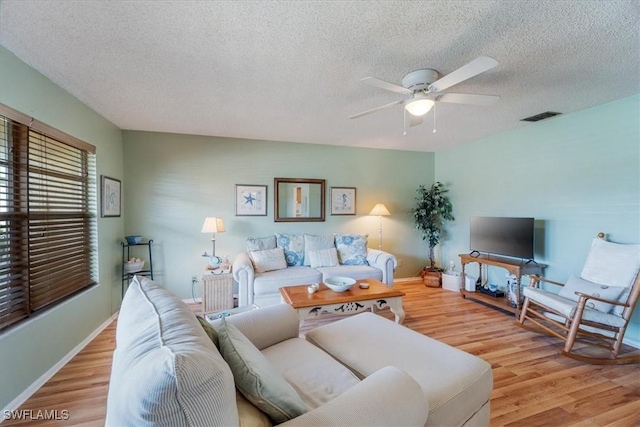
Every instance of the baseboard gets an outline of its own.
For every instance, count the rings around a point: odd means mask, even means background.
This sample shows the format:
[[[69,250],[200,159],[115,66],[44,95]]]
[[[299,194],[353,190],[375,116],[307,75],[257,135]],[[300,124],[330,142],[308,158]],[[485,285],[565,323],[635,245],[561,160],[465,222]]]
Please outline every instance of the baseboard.
[[[118,315],[118,312],[116,312],[104,322],[86,338],[76,346],[59,361],[34,382],[3,409],[2,414],[16,410],[23,404],[38,390],[49,380],[63,367],[96,337],[116,319]],[[4,417],[0,417],[0,423],[4,422]]]

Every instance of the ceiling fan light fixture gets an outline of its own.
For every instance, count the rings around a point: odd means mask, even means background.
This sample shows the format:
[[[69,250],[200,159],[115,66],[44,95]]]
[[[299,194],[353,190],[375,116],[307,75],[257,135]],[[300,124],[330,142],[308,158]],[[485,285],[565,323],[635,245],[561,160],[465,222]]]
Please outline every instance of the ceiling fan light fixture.
[[[428,113],[435,103],[432,99],[430,99],[424,94],[419,93],[414,95],[410,101],[406,103],[405,107],[406,111],[415,116],[422,116]]]

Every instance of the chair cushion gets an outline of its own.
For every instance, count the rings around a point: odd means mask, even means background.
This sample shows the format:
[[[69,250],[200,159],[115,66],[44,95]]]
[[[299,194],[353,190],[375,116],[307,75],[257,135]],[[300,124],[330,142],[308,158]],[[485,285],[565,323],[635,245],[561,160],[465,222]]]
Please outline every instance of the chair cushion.
[[[584,279],[595,283],[629,288],[620,295],[619,301],[626,302],[629,296],[630,289],[640,269],[640,245],[632,245],[613,243],[597,238],[593,240],[592,245],[580,277]],[[625,307],[619,306],[614,306],[612,313],[621,316]]]
[[[366,258],[367,254],[367,241],[368,235],[342,234],[334,234],[336,248],[338,252],[338,256],[341,264],[346,265],[369,265]]]
[[[235,387],[231,371],[189,307],[182,301],[158,284],[146,278],[135,277],[128,288],[120,310],[116,332],[116,349],[114,353],[107,405],[106,425],[167,426],[185,426],[202,425],[215,426],[238,425],[238,414],[235,402]]]
[[[317,268],[318,271],[322,273],[322,281],[326,280],[327,278],[341,276],[349,277],[356,280],[363,279],[373,279],[382,280],[382,271],[379,269],[374,267],[362,265],[363,266],[347,266],[339,265],[341,266],[329,267],[325,267]]]
[[[310,262],[308,253],[310,251],[335,248],[334,237],[331,235],[318,235],[304,234],[304,248],[305,252],[304,263],[305,266],[309,266]]]
[[[328,249],[315,250],[311,250],[306,252],[305,259],[309,258],[310,268],[331,267],[338,266],[339,262],[336,249],[337,248],[333,247]]]
[[[242,394],[253,404],[267,414],[274,422],[281,423],[306,413],[306,407],[295,390],[269,362],[265,357],[236,327],[223,319],[218,330],[220,350],[224,358],[233,373],[236,385]]]
[[[395,366],[404,371],[420,384],[429,405],[429,415],[426,426],[461,426],[488,402],[493,386],[491,365],[482,359],[418,333],[375,314],[369,313],[363,313],[314,329],[307,333],[306,338],[330,354],[357,374],[361,378],[368,376],[386,366]]]
[[[287,264],[283,248],[273,248],[264,250],[252,251],[248,252],[254,266],[255,271],[259,273],[287,268]]]
[[[263,354],[294,388],[308,407],[312,409],[320,406],[336,397],[361,381],[353,373],[329,355],[307,341],[299,338],[293,338],[281,342],[262,350]]]
[[[580,299],[576,292],[579,292],[584,294],[611,300],[617,301],[625,288],[621,287],[598,284],[571,275],[558,294],[560,296],[576,302]],[[600,311],[604,313],[608,313],[613,309],[614,305],[600,301],[589,299],[586,304],[586,307]]]
[[[576,302],[560,296],[552,292],[536,288],[528,287],[524,287],[523,292],[524,296],[537,303],[545,307],[555,310],[568,318],[572,318],[575,312],[577,306]],[[619,316],[609,313],[605,313],[589,308],[584,309],[582,319],[604,324],[615,327],[620,327],[625,324],[625,320]]]
[[[256,273],[254,277],[254,295],[276,294],[279,292],[279,288],[285,286],[320,283],[322,280],[322,274],[318,271],[309,267],[297,266],[284,269],[262,273]]]
[[[288,266],[300,266],[304,265],[304,235],[287,234],[281,233],[275,233],[276,237],[277,247],[281,247],[284,249],[286,261]]]

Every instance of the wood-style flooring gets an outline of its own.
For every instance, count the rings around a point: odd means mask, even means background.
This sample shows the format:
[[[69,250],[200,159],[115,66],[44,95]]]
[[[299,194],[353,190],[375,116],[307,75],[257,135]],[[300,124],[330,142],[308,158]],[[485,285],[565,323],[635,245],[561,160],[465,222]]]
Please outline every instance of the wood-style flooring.
[[[538,335],[515,326],[513,316],[462,298],[459,294],[438,288],[429,288],[419,284],[398,283],[397,287],[406,293],[404,305],[406,311],[405,326],[485,359],[493,366],[494,388],[491,397],[491,426],[640,426],[640,365],[612,366],[598,366],[586,365],[556,354],[560,346],[559,340]],[[102,426],[104,421],[112,352],[115,347],[115,321],[101,333],[28,400],[19,410],[31,410],[34,415],[40,410],[68,411],[68,420],[27,422],[39,426]],[[340,317],[331,316],[305,322],[302,333],[318,325],[334,321]],[[28,424],[24,421],[5,420],[3,426]],[[381,310],[380,315],[392,318],[388,310]]]

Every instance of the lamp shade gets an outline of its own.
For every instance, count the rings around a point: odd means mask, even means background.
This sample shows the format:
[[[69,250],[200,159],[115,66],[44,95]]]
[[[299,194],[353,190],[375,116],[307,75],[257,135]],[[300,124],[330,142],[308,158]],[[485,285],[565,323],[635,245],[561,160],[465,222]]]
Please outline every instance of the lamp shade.
[[[225,227],[222,218],[218,217],[207,217],[204,222],[202,229],[202,233],[220,233],[225,232]]]
[[[389,211],[384,204],[380,203],[375,205],[369,214],[369,215],[380,216],[387,216],[391,215]]]
[[[435,103],[432,99],[427,98],[427,96],[421,93],[416,93],[409,102],[405,105],[405,109],[411,114],[415,116],[422,116],[429,112]]]

